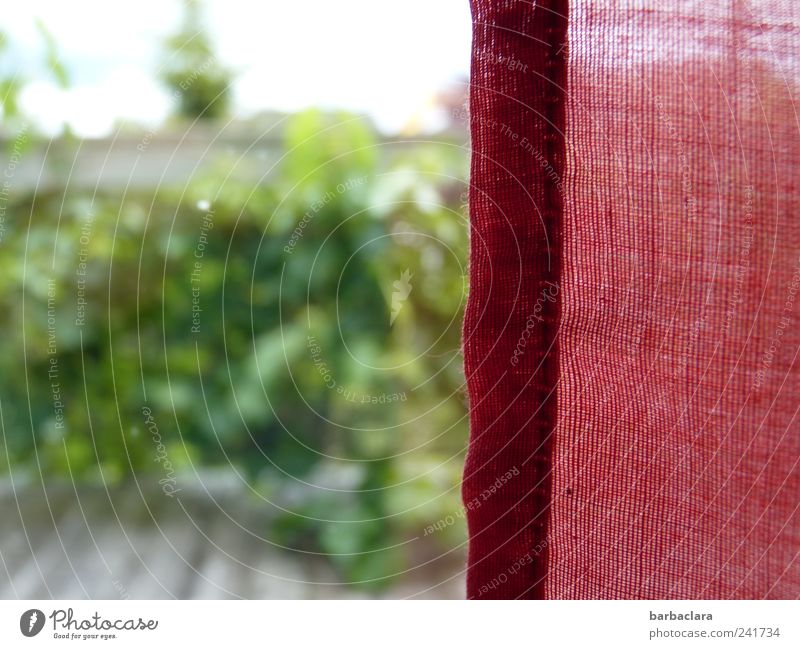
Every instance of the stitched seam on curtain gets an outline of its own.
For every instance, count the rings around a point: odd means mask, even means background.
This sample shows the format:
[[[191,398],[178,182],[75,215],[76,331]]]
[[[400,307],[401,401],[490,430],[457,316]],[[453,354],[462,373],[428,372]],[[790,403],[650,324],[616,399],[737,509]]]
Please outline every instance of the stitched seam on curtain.
[[[558,286],[562,286],[561,270],[562,266],[563,190],[559,190],[558,183],[563,182],[565,163],[565,124],[566,104],[568,0],[555,0],[545,15],[546,46],[544,72],[546,79],[546,131],[545,138],[546,158],[554,170],[555,178],[548,173],[544,180],[545,206],[554,252],[551,256],[550,276]],[[553,303],[554,319],[545,323],[546,332],[545,337],[549,344],[543,380],[548,391],[546,455],[546,466],[543,467],[546,499],[539,503],[544,519],[543,526],[545,542],[543,549],[544,561],[543,574],[539,581],[531,586],[537,599],[544,597],[549,559],[549,527],[550,505],[552,501],[552,449],[558,416],[558,391],[559,369],[558,332],[560,327],[563,292],[559,290],[560,298]]]
[[[470,205],[470,294],[464,321],[464,351],[471,420],[470,445],[462,487],[470,537],[467,595],[471,598],[542,598],[547,567],[547,524],[550,490],[552,432],[557,419],[558,352],[555,344],[560,318],[561,221],[564,215],[561,192],[563,186],[567,0],[484,2],[473,0],[473,51],[470,106],[472,142]]]

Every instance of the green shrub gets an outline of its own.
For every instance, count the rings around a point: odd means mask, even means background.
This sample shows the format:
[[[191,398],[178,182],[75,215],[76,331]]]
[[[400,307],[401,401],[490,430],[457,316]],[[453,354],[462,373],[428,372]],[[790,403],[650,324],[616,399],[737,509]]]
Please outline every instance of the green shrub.
[[[0,391],[7,465],[90,481],[161,480],[209,467],[230,466],[274,504],[279,515],[267,532],[276,542],[330,554],[350,579],[371,580],[402,568],[403,551],[382,549],[418,535],[425,525],[457,509],[460,454],[466,439],[459,343],[467,233],[457,200],[464,171],[464,150],[447,144],[381,144],[361,119],[310,112],[294,117],[287,126],[282,160],[271,169],[253,170],[254,160],[225,159],[186,188],[168,188],[155,195],[76,192],[41,193],[8,206],[8,230],[0,248],[0,295],[5,335],[0,343]],[[264,176],[260,182],[244,181],[255,171]],[[404,271],[412,290],[402,290]]]

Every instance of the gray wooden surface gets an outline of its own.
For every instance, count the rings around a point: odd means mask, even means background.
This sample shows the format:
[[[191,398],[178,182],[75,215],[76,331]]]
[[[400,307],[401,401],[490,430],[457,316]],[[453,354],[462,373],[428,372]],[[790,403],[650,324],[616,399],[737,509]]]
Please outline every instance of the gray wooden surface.
[[[243,598],[250,599],[283,598],[459,598],[463,596],[463,547],[440,557],[436,552],[415,562],[419,567],[406,573],[387,589],[376,593],[353,584],[342,584],[342,578],[322,557],[280,549],[259,536],[267,536],[266,515],[238,490],[204,485],[169,498],[159,491],[145,495],[134,485],[112,489],[76,487],[67,482],[43,488],[41,483],[13,484],[7,479],[0,484],[2,523],[0,530],[0,596],[4,599],[151,599],[170,598],[192,599]]]

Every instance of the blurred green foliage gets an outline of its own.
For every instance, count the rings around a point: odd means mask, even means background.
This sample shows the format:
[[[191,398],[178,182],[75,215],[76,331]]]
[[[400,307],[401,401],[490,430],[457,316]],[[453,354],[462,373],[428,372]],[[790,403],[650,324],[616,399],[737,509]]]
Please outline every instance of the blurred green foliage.
[[[286,122],[279,163],[259,169],[254,157],[224,159],[186,187],[164,189],[155,194],[53,190],[14,198],[7,207],[8,229],[0,246],[0,294],[4,335],[0,343],[0,390],[6,466],[89,481],[156,480],[164,476],[142,408],[149,408],[170,462],[179,476],[212,467],[232,467],[257,495],[275,504],[277,516],[263,532],[272,542],[329,555],[348,580],[372,580],[402,570],[408,562],[402,541],[420,536],[425,526],[457,511],[460,457],[467,435],[459,345],[467,233],[459,203],[467,159],[463,148],[445,143],[380,143],[362,118],[309,111]],[[412,287],[394,323],[389,320],[397,284],[406,270]],[[437,536],[445,545],[464,534],[459,522]]]

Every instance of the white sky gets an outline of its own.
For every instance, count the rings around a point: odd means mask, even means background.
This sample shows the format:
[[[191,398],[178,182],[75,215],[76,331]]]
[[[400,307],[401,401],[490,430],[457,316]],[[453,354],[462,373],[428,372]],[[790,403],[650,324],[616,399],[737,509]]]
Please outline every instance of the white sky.
[[[205,21],[220,60],[239,72],[235,87],[235,109],[243,117],[265,109],[292,111],[312,106],[345,108],[371,114],[385,131],[398,130],[441,87],[465,77],[469,68],[470,22],[468,0],[405,0],[391,3],[377,0],[205,0]],[[8,64],[30,80],[22,99],[23,108],[44,128],[55,132],[65,120],[82,136],[98,136],[108,132],[117,118],[153,124],[164,118],[169,109],[168,95],[156,78],[161,43],[179,24],[182,9],[179,0],[31,0],[11,3],[4,8],[3,27],[13,45],[14,57]],[[39,16],[57,41],[62,58],[72,76],[72,89],[61,92],[42,70],[42,40],[34,25]]]

